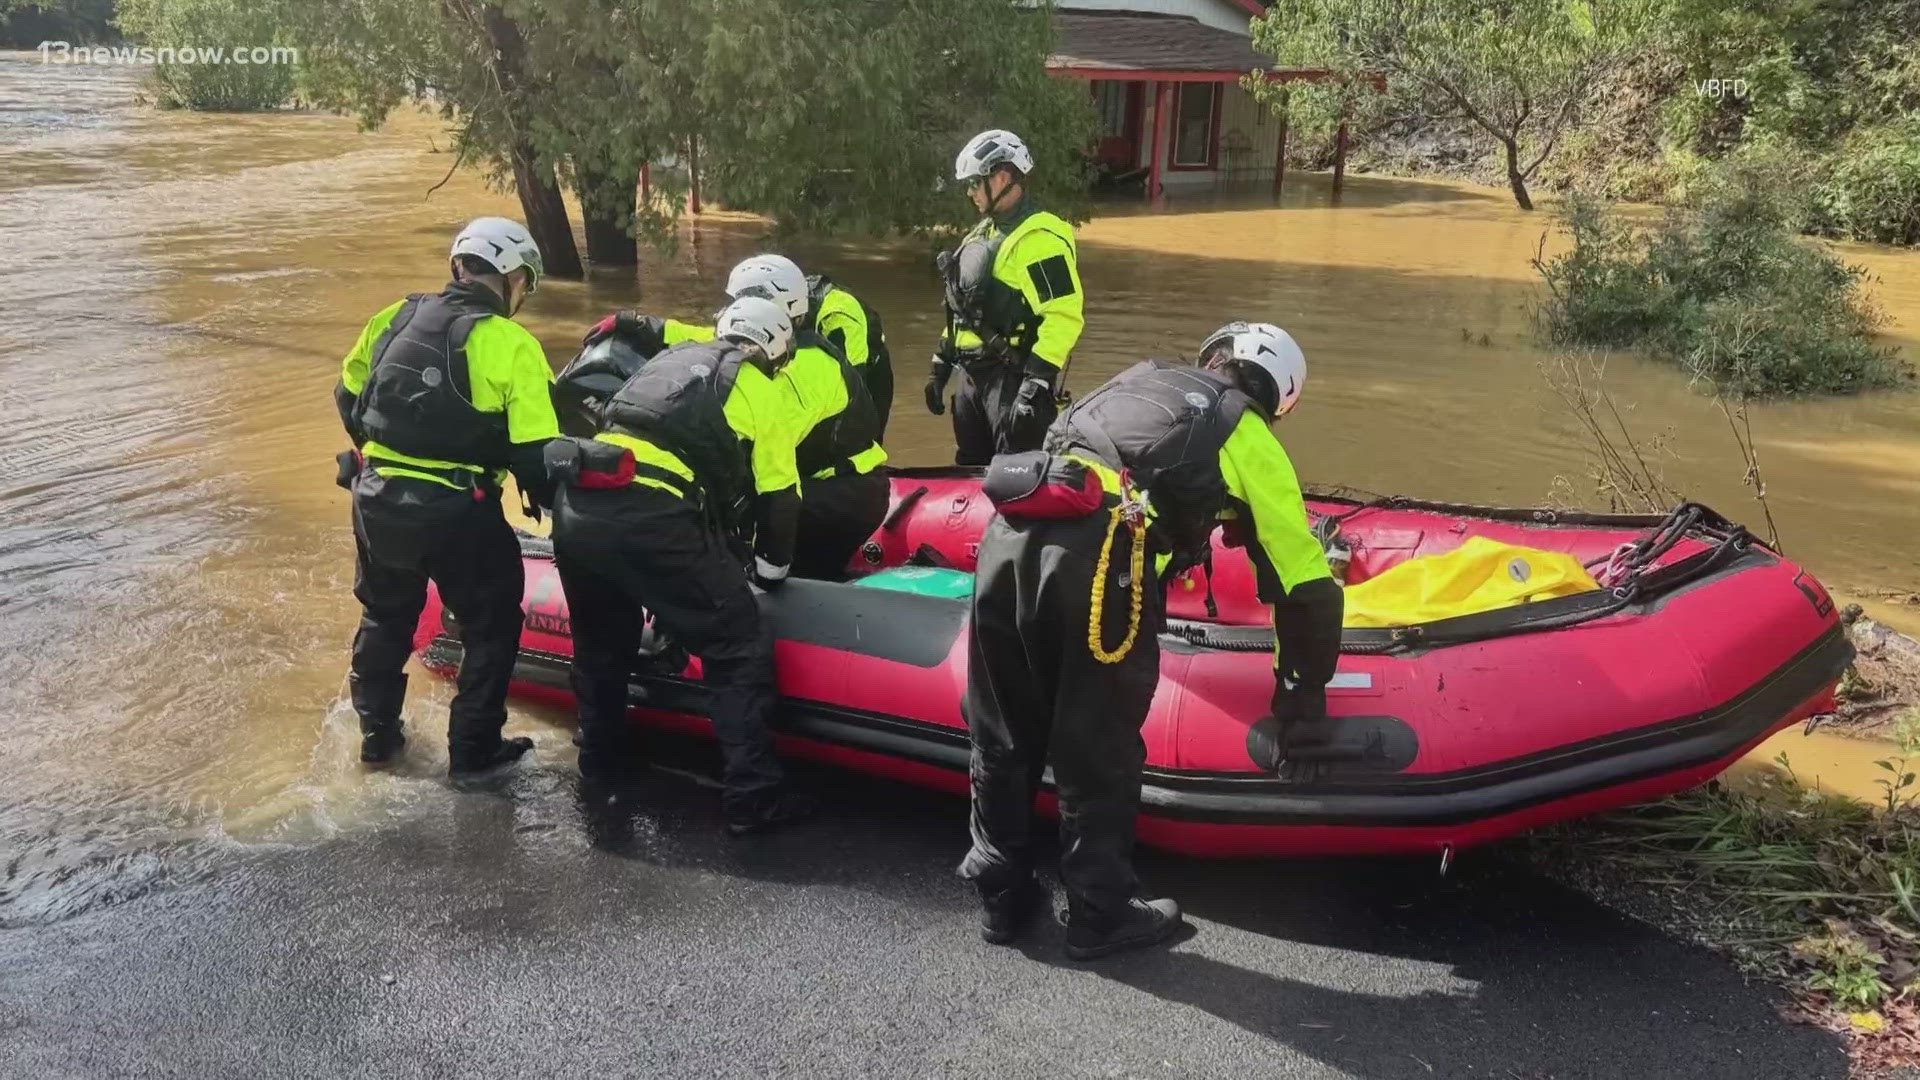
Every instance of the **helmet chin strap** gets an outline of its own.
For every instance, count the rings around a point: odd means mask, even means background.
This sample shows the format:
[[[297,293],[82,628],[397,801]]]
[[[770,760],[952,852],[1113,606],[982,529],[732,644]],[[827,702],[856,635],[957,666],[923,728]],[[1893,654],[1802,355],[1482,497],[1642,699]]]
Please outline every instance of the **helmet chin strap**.
[[[1263,408],[1271,420],[1276,420],[1282,415],[1279,410],[1281,391],[1268,374],[1257,366],[1233,357],[1225,357],[1215,363],[1206,365],[1208,369],[1221,371],[1231,376],[1237,389]],[[1265,400],[1269,389],[1273,400]]]
[[[982,178],[989,195],[988,201],[982,213],[990,217],[994,216],[999,208],[1000,201],[1014,185],[1010,180],[996,193],[993,189],[992,178],[999,171],[999,166],[995,166],[986,176]]]

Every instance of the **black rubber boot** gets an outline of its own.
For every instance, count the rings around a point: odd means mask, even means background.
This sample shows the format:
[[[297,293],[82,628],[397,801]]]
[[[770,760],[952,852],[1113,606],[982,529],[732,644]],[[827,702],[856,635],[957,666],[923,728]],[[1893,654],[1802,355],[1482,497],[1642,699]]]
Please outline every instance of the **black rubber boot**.
[[[490,751],[477,752],[454,749],[450,755],[449,774],[456,776],[465,776],[486,772],[513,763],[532,749],[534,740],[526,737],[505,738]]]
[[[1118,915],[1103,917],[1069,915],[1065,947],[1066,955],[1073,960],[1088,960],[1124,951],[1146,947],[1166,940],[1179,930],[1183,922],[1177,903],[1170,899],[1147,900],[1135,898]]]
[[[740,838],[773,831],[793,824],[811,815],[817,808],[817,802],[810,795],[790,790],[782,790],[747,812],[728,811],[725,828],[729,837]]]
[[[399,755],[406,743],[406,738],[398,724],[371,729],[363,723],[360,759],[362,763],[370,765],[386,765]]]
[[[364,680],[356,674],[349,677],[350,696],[359,719],[362,735],[361,762],[372,765],[385,765],[400,753],[406,741],[403,731],[402,712],[408,679],[404,673],[390,678]]]
[[[623,729],[611,734],[582,727],[575,730],[571,740],[578,749],[578,766],[583,776],[590,775],[606,779],[614,779],[642,771],[646,761],[645,749],[640,738],[629,729]]]
[[[999,945],[1011,944],[1049,904],[1052,894],[1033,877],[1027,877],[1022,883],[996,893],[982,892],[981,936],[986,942]]]

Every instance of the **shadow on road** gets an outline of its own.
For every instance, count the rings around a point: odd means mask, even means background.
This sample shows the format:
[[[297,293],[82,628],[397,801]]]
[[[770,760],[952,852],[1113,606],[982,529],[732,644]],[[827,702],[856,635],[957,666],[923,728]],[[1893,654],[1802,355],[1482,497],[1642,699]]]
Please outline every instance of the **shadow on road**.
[[[1434,860],[1378,859],[1208,862],[1142,851],[1139,869],[1150,890],[1177,898],[1196,926],[1186,939],[1162,949],[1085,964],[1065,960],[1057,924],[1042,926],[1020,948],[1035,962],[1122,984],[1171,1008],[1198,1010],[1355,1077],[1844,1076],[1846,1056],[1834,1036],[1780,1020],[1771,991],[1747,983],[1722,957],[1615,913],[1494,853],[1469,853],[1443,879]],[[611,854],[786,883],[846,886],[939,911],[938,930],[958,949],[972,947],[974,911],[969,890],[951,874],[966,844],[964,802],[836,771],[809,774],[826,797],[821,821],[749,845],[720,842],[706,807],[714,798],[681,776],[664,785],[658,775],[623,786],[582,785],[582,819],[596,847]]]

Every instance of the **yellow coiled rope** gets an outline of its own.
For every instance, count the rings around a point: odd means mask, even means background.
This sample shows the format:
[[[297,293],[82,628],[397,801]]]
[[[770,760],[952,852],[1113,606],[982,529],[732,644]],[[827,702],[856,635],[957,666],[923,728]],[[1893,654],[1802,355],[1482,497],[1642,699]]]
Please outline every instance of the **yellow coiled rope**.
[[[1104,664],[1118,663],[1128,655],[1136,640],[1140,626],[1145,584],[1145,516],[1142,506],[1123,497],[1113,508],[1108,532],[1096,565],[1092,588],[1088,635],[1089,647],[1095,659]],[[1107,578],[1110,570],[1112,549],[1123,520],[1131,525],[1130,577],[1131,581],[1131,602],[1128,628],[1122,642],[1112,651],[1106,650],[1103,643],[1102,626]]]

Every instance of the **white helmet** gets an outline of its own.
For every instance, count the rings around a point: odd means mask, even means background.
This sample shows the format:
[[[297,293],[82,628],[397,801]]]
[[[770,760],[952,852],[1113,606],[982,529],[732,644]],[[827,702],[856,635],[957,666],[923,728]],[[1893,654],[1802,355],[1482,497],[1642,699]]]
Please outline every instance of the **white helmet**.
[[[501,217],[480,217],[469,222],[455,238],[450,253],[450,262],[462,255],[472,255],[482,260],[504,275],[522,267],[529,271],[528,292],[532,292],[543,273],[543,260],[538,247],[525,227],[513,220]]]
[[[771,360],[782,360],[791,351],[794,335],[792,320],[779,304],[760,296],[745,296],[735,300],[718,314],[715,326],[716,337],[761,349]]]
[[[1304,387],[1307,364],[1302,350],[1287,332],[1273,324],[1236,321],[1221,327],[1206,338],[1198,349],[1201,362],[1205,363],[1209,353],[1222,343],[1230,343],[1232,358],[1261,368],[1273,381],[1278,400],[1272,404],[1273,417],[1277,418],[1289,412],[1297,402]]]
[[[761,296],[782,305],[790,318],[798,320],[805,316],[809,303],[807,283],[804,274],[792,260],[777,254],[764,254],[745,259],[732,269],[725,290],[730,297]]]
[[[1006,130],[992,129],[981,133],[971,138],[958,154],[955,164],[955,179],[963,181],[988,176],[997,165],[1009,164],[1023,175],[1030,175],[1034,168],[1034,161],[1026,144],[1016,135]]]

